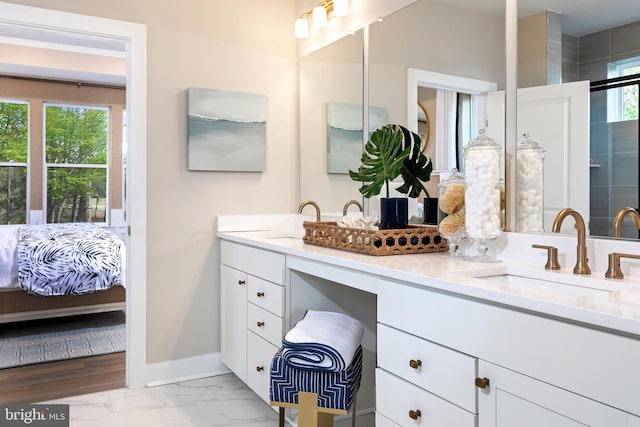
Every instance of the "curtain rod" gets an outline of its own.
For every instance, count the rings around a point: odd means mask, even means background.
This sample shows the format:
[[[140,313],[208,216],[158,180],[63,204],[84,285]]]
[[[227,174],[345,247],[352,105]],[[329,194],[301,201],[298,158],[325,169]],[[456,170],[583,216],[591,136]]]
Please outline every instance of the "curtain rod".
[[[71,85],[79,87],[90,87],[110,89],[121,89],[126,90],[126,86],[113,84],[113,85],[101,83],[93,83],[76,81],[62,80],[51,79],[47,78],[29,77],[22,76],[4,75],[0,74],[0,77],[8,78],[12,79],[30,81],[34,82],[49,83],[64,84]]]

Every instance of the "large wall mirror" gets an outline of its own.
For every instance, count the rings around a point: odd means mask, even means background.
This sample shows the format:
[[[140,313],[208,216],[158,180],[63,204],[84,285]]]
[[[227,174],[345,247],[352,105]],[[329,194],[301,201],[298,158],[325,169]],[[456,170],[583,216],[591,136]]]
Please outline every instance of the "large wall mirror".
[[[503,139],[504,121],[486,124],[488,92],[503,89],[505,78],[505,1],[483,2],[456,0],[420,0],[369,26],[368,94],[370,111],[384,111],[388,123],[401,124],[414,131],[418,130],[419,110],[424,111],[428,117],[430,138],[427,153],[436,167],[427,188],[431,197],[437,197],[437,184],[441,175],[449,172],[452,167],[464,168],[461,163],[463,146],[482,128],[491,128],[489,135],[496,132],[495,139]],[[416,215],[422,202],[418,200],[409,212]],[[376,201],[371,199],[369,208],[373,213],[378,209]]]
[[[300,201],[311,199],[317,202],[323,212],[332,214],[341,213],[346,202],[353,199],[360,201],[362,197],[358,190],[359,185],[348,176],[348,169],[357,169],[362,150],[363,132],[363,65],[364,43],[363,29],[347,36],[306,56],[299,59],[299,105]]]
[[[517,221],[517,232],[550,232],[552,220],[561,208],[570,207],[579,211],[588,225],[590,236],[609,237],[613,235],[613,218],[622,207],[639,208],[640,174],[638,149],[640,130],[638,123],[638,81],[624,81],[624,75],[640,74],[640,2],[616,0],[586,4],[582,1],[518,0],[519,21],[517,134],[521,137],[525,132],[545,149],[544,168],[544,220],[542,230]],[[621,236],[638,239],[638,231],[627,218],[623,223]],[[530,200],[517,198],[516,208],[520,219]],[[570,220],[563,232],[576,232]],[[597,83],[615,78],[615,86]],[[518,185],[525,191],[524,180],[518,177]]]

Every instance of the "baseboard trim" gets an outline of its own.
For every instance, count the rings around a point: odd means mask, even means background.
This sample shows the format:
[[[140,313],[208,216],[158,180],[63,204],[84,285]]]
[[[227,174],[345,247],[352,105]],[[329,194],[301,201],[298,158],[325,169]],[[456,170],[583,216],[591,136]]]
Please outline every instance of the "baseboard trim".
[[[230,371],[220,360],[220,353],[211,353],[203,355],[152,364],[147,365],[146,374],[146,387],[152,387],[184,381],[194,380],[202,378],[230,373]]]

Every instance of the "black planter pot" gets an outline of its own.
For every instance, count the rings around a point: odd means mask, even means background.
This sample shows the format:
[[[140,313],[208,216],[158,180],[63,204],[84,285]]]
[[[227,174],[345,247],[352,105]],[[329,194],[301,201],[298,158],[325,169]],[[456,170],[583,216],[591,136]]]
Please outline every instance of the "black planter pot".
[[[391,229],[406,228],[408,225],[408,198],[380,198],[381,206],[380,229]]]
[[[425,198],[423,202],[424,206],[423,223],[430,225],[438,225],[438,198]]]

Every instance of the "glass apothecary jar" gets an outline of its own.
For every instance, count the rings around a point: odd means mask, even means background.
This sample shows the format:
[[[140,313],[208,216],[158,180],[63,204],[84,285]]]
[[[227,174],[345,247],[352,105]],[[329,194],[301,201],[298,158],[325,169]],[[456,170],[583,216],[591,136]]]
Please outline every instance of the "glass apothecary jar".
[[[477,241],[479,254],[469,259],[473,261],[484,262],[498,262],[496,258],[488,256],[486,244],[489,240],[497,238],[501,233],[501,202],[500,179],[500,146],[481,129],[477,138],[470,141],[464,150],[465,196],[465,232],[466,236]]]
[[[449,241],[449,251],[447,255],[453,257],[460,257],[462,256],[459,250],[460,245],[460,241],[465,235],[465,185],[464,178],[459,174],[457,169],[453,168],[450,176],[442,180],[438,186],[438,221],[439,233]]]
[[[519,232],[540,232],[544,231],[544,214],[543,210],[544,184],[544,148],[530,138],[529,134],[525,133],[522,140],[517,142],[516,160],[517,158],[516,174],[517,178],[516,191],[516,230]]]

